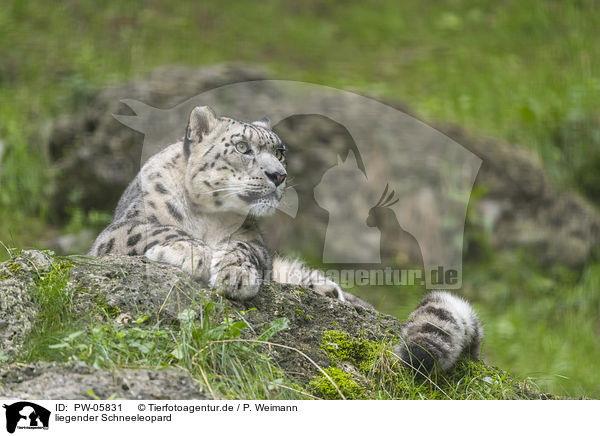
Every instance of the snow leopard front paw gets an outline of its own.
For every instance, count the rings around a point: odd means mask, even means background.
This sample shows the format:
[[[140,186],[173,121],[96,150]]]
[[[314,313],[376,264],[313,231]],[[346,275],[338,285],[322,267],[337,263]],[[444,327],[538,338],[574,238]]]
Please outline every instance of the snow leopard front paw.
[[[228,298],[238,300],[244,300],[252,298],[258,293],[260,285],[260,275],[256,269],[244,266],[230,265],[212,274],[210,282],[211,286],[215,287],[220,291]]]

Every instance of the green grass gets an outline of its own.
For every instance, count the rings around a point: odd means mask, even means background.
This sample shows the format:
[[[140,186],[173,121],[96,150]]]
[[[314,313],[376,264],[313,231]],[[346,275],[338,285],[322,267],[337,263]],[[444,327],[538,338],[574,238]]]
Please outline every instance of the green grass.
[[[60,115],[82,109],[93,89],[147,72],[159,65],[174,63],[205,65],[223,61],[246,61],[271,68],[275,78],[310,81],[408,103],[424,119],[458,123],[468,129],[519,144],[537,152],[555,182],[600,203],[600,115],[597,104],[600,99],[600,38],[600,13],[596,2],[551,0],[542,2],[454,0],[431,2],[381,0],[369,7],[363,2],[263,1],[260,8],[237,2],[150,2],[146,4],[65,0],[58,5],[35,1],[5,1],[0,7],[0,133],[5,146],[0,173],[0,242],[17,247],[39,246],[62,229],[50,212],[48,201],[54,189],[42,144],[46,123]],[[485,359],[522,376],[533,376],[543,388],[559,394],[600,396],[598,332],[600,263],[592,261],[581,274],[542,270],[520,256],[516,255],[465,265],[465,294],[474,301],[486,325]],[[404,292],[369,289],[372,302],[385,297],[385,310],[404,317],[421,295],[415,289]],[[75,207],[71,210],[70,231],[96,221]]]
[[[476,302],[476,308],[486,323],[487,336],[485,342],[486,357],[497,365],[516,374],[533,377],[541,387],[559,395],[572,395],[600,398],[600,387],[598,335],[600,330],[600,265],[593,264],[586,268],[581,276],[559,269],[543,271],[531,265],[524,265],[527,261],[504,256],[492,263],[473,267],[465,290]]]
[[[46,360],[62,362],[69,361],[80,361],[98,369],[141,368],[161,369],[176,367],[188,372],[200,383],[207,394],[219,398],[290,399],[303,396],[288,388],[294,389],[295,384],[291,382],[268,354],[258,344],[234,341],[247,326],[243,321],[235,321],[228,316],[218,323],[207,322],[211,308],[204,307],[204,321],[195,319],[191,309],[180,314],[180,323],[173,327],[162,327],[155,325],[146,325],[148,317],[143,316],[125,326],[117,322],[107,320],[102,323],[95,323],[49,335],[44,333],[32,338],[36,346],[31,348],[25,359],[32,362]]]

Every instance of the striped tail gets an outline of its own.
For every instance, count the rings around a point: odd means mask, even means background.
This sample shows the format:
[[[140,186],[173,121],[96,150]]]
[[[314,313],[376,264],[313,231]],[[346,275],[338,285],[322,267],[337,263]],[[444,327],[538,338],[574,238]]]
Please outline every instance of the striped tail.
[[[472,307],[464,299],[445,292],[432,292],[424,297],[420,304],[409,316],[401,331],[404,344],[396,346],[394,350],[406,364],[419,371],[431,372],[435,368],[445,371],[453,367],[459,356],[466,352],[472,359],[478,359],[483,335],[483,330],[480,322]]]

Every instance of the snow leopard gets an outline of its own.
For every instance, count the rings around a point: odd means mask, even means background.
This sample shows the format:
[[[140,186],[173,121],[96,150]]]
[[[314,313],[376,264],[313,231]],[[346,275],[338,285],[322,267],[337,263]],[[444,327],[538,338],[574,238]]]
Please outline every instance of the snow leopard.
[[[117,254],[142,255],[153,261],[170,264],[179,268],[223,293],[228,299],[249,300],[258,293],[262,282],[272,280],[301,286],[343,302],[353,298],[319,270],[310,268],[300,260],[271,256],[264,243],[258,224],[259,218],[274,213],[286,190],[286,145],[272,129],[268,117],[251,123],[217,115],[209,106],[198,106],[191,111],[183,139],[167,146],[148,160],[125,190],[117,205],[112,222],[99,234],[89,252],[93,257]],[[482,332],[478,318],[467,303],[449,294],[437,293],[425,298],[409,319],[402,332],[404,347],[397,350],[399,357],[411,366],[431,370],[435,364],[444,369],[450,368],[462,352],[474,353],[480,344]]]

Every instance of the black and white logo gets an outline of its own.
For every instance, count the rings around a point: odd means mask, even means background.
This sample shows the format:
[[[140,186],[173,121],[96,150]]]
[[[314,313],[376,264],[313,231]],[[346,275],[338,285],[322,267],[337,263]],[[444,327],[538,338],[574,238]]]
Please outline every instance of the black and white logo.
[[[6,417],[6,429],[10,434],[14,433],[16,429],[48,429],[50,416],[51,412],[43,407],[31,402],[22,401],[8,405],[4,405]]]

